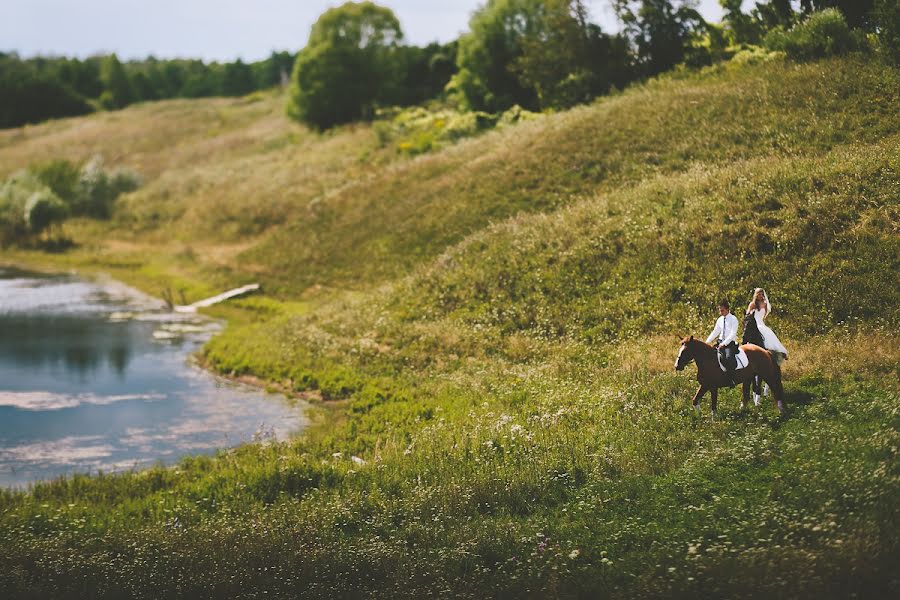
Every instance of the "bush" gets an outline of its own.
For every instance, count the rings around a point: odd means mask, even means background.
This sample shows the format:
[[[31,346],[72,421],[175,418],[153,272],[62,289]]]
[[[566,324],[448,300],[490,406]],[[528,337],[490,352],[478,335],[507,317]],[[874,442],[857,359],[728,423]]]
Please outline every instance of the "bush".
[[[102,158],[98,156],[89,161],[81,171],[81,175],[75,189],[75,194],[70,200],[73,215],[84,216],[101,219],[106,219],[111,216],[114,203],[120,194],[135,190],[140,184],[140,180],[136,173],[129,170],[120,168],[110,173],[104,170]]]
[[[68,214],[68,207],[51,189],[30,172],[24,171],[15,174],[0,186],[0,242],[5,244],[21,240],[32,234],[39,234],[53,224],[61,222]]]
[[[69,214],[68,206],[55,194],[50,189],[46,187],[33,193],[26,202],[24,217],[30,232],[34,234],[39,234],[47,229],[52,225],[61,223]]]
[[[797,60],[807,60],[842,55],[865,48],[866,43],[863,35],[850,29],[841,12],[836,9],[827,9],[812,14],[805,20],[786,31],[780,28],[773,29],[765,38],[764,44],[769,50],[783,51],[790,57]]]
[[[496,116],[481,112],[460,112],[450,109],[429,110],[423,107],[415,107],[404,110],[379,111],[380,120],[375,126],[375,131],[381,145],[385,146],[394,142],[400,152],[412,155],[423,154],[439,148],[446,144],[466,137],[470,137],[493,127],[497,122]]]
[[[71,206],[77,195],[79,181],[81,177],[81,169],[79,165],[68,160],[62,159],[56,159],[30,167],[29,171],[38,179],[51,189],[60,198]]]
[[[83,167],[64,159],[54,160],[33,166],[10,177],[0,185],[0,241],[4,244],[22,240],[31,235],[39,234],[55,223],[60,223],[70,215],[100,218],[109,218],[118,195],[135,190],[140,184],[140,178],[134,172],[122,168],[109,172],[103,170],[101,157],[95,157]]]

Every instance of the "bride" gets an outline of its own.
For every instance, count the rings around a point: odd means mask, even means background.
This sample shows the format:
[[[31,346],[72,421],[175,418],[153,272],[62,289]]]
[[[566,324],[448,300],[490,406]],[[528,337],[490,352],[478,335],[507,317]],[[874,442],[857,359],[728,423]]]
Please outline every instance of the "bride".
[[[779,364],[788,358],[788,352],[773,331],[765,324],[764,320],[772,310],[772,306],[763,288],[755,288],[753,295],[753,299],[748,306],[747,315],[753,316],[760,334],[761,334],[764,342],[764,347],[773,353],[774,357]]]

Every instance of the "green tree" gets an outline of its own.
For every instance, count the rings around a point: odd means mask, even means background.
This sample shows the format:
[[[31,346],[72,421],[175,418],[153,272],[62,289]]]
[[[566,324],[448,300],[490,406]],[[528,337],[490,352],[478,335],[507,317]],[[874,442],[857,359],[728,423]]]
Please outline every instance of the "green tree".
[[[613,83],[615,66],[626,64],[627,56],[624,45],[615,43],[610,37],[603,34],[599,27],[589,22],[586,8],[582,0],[544,0],[540,13],[536,21],[537,25],[524,35],[521,43],[522,53],[510,67],[517,75],[521,84],[532,90],[537,96],[540,108],[563,108],[587,101],[608,90]]]
[[[15,54],[0,56],[0,128],[14,127],[29,123],[36,123],[46,119],[86,114],[92,112],[92,107],[84,98],[49,71],[40,71],[34,64],[20,60]]]
[[[131,81],[122,64],[114,53],[105,58],[101,66],[101,80],[105,89],[101,97],[101,103],[107,109],[120,109],[132,103],[136,97]]]
[[[243,96],[255,90],[256,88],[253,71],[250,65],[244,63],[239,58],[236,62],[225,64],[223,73],[222,84],[222,94],[226,96]]]
[[[876,4],[875,0],[801,0],[800,2],[803,13],[808,15],[813,12],[820,11],[830,8],[834,8],[840,11],[843,15],[849,27],[854,28],[858,28],[869,29],[873,21],[872,16],[873,10]]]
[[[294,65],[287,111],[290,116],[317,129],[326,129],[338,124],[371,117],[377,104],[389,96],[399,77],[396,58],[397,50],[403,36],[399,22],[392,11],[371,2],[348,2],[322,14],[312,28],[307,46],[299,53]]]
[[[743,13],[741,9],[743,2],[742,0],[718,0],[723,9],[723,23],[732,42],[739,44],[743,43],[752,44],[758,44],[762,36],[762,27],[760,22],[751,15]]]
[[[488,0],[486,4],[474,12],[469,24],[471,30],[460,38],[457,59],[458,72],[450,83],[465,106],[473,110],[498,112],[516,104],[533,110],[539,107],[538,95],[529,83],[523,83],[512,67],[524,54],[523,43],[526,37],[540,30],[540,22],[545,0]]]
[[[764,39],[765,46],[772,50],[784,51],[789,57],[800,60],[808,60],[844,54],[853,51],[862,49],[865,43],[856,32],[851,31],[843,15],[839,10],[832,8],[813,13],[787,31],[777,28],[769,32]]]
[[[252,64],[256,89],[265,89],[280,85],[288,81],[291,73],[296,56],[290,52],[284,51],[279,52],[273,51],[267,59]]]
[[[455,41],[447,44],[432,43],[424,47],[410,46],[403,46],[397,49],[397,60],[401,73],[400,79],[390,95],[389,104],[405,106],[414,105],[442,95],[448,83],[457,70],[456,65],[457,44]]]
[[[900,0],[877,0],[873,14],[873,18],[880,45],[886,57],[900,66]]]
[[[639,63],[644,75],[651,76],[668,70],[683,61],[691,45],[691,41],[705,31],[706,23],[694,7],[694,3],[687,0],[683,0],[676,6],[669,0],[614,0],[614,6],[629,38],[635,47]]]

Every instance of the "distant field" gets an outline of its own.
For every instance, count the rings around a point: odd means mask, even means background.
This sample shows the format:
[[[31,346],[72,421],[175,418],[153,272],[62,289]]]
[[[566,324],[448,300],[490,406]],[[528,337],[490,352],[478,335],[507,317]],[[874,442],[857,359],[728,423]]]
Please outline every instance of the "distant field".
[[[261,281],[267,294],[214,309],[230,326],[208,344],[203,359],[210,368],[317,399],[318,426],[292,444],[247,447],[165,469],[101,478],[79,477],[38,486],[29,494],[0,493],[0,587],[15,596],[168,597],[595,597],[884,597],[900,593],[898,432],[900,273],[900,72],[867,59],[853,58],[807,63],[730,64],[652,82],[582,107],[491,132],[416,158],[401,157],[364,124],[318,135],[288,121],[277,93],[232,100],[169,101],[0,133],[0,178],[37,160],[62,157],[81,161],[96,153],[144,175],[144,186],[122,198],[112,221],[65,224],[77,247],[62,255],[10,249],[2,258],[33,265],[109,272],[150,292],[183,288],[191,300],[234,284]],[[779,420],[770,404],[741,414],[736,390],[723,392],[719,421],[691,414],[692,375],[670,373],[680,334],[706,335],[713,324],[715,300],[726,294],[740,310],[757,284],[768,288],[776,309],[770,321],[792,353],[785,369],[789,415]]]

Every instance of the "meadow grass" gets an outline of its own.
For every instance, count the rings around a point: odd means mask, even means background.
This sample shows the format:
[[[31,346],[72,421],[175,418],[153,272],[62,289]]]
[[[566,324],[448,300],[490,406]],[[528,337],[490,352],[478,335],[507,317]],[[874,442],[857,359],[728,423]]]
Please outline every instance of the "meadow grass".
[[[159,103],[129,108],[116,123],[101,114],[0,134],[0,165],[11,171],[54,151],[74,160],[101,150],[148,176],[144,188],[125,197],[112,223],[76,222],[66,226],[78,247],[62,256],[12,250],[4,257],[25,264],[106,272],[149,291],[184,288],[190,300],[251,278],[263,281],[267,294],[214,309],[230,326],[206,346],[201,360],[220,373],[258,378],[288,392],[316,396],[315,423],[302,437],[286,443],[250,445],[139,472],[59,479],[21,492],[0,491],[0,589],[15,597],[282,597],[286,598],[433,597],[876,597],[897,594],[898,442],[898,301],[900,162],[899,72],[861,57],[803,64],[727,65],[658,80],[589,105],[488,133],[412,159],[389,152],[368,127],[348,127],[322,137],[285,122],[278,98]],[[757,284],[766,285],[777,308],[769,320],[792,353],[784,368],[789,415],[779,419],[769,401],[757,409],[738,411],[738,390],[722,391],[718,421],[690,411],[694,372],[671,373],[679,335],[707,335],[721,294],[740,305]],[[147,126],[146,139],[125,132]]]

